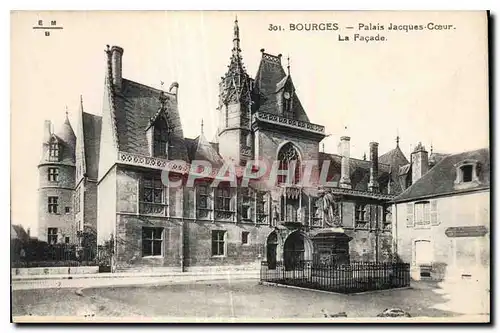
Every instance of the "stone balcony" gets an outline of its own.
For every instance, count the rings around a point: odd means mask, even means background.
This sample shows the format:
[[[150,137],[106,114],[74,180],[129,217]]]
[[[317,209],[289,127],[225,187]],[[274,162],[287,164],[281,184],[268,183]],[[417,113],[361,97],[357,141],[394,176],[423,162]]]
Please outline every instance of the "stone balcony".
[[[324,126],[315,124],[308,122],[295,119],[286,118],[278,115],[265,112],[257,112],[253,115],[252,122],[253,126],[259,126],[259,124],[284,127],[290,129],[301,132],[305,132],[311,135],[317,136],[319,140],[326,136]]]

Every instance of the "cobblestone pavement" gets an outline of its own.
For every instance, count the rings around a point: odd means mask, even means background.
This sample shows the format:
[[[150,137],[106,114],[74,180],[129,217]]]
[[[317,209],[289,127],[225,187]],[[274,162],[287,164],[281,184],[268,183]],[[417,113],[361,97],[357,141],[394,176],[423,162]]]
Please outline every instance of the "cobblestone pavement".
[[[12,298],[12,313],[15,322],[17,316],[73,316],[80,320],[111,317],[143,318],[147,320],[153,318],[169,318],[173,321],[182,318],[216,320],[265,320],[295,318],[307,319],[324,318],[326,313],[332,315],[343,311],[348,318],[363,317],[374,318],[385,309],[396,307],[408,312],[414,317],[458,317],[462,313],[441,309],[449,300],[436,283],[414,283],[411,289],[390,290],[354,295],[343,295],[272,286],[260,285],[257,280],[208,281],[206,282],[179,282],[172,284],[132,286],[107,286],[86,289],[74,288],[50,288],[31,290],[14,290]]]

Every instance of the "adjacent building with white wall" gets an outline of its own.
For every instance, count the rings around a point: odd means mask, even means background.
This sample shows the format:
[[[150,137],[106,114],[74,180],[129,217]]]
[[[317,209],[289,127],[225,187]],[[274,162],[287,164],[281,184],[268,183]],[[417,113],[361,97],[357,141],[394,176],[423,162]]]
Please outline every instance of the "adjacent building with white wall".
[[[490,154],[488,148],[447,155],[429,169],[428,154],[423,146],[419,145],[412,154],[411,161],[412,185],[394,199],[393,212],[393,232],[395,252],[400,260],[411,263],[412,275],[414,279],[428,278],[441,280],[466,279],[485,279],[489,270],[490,244]]]

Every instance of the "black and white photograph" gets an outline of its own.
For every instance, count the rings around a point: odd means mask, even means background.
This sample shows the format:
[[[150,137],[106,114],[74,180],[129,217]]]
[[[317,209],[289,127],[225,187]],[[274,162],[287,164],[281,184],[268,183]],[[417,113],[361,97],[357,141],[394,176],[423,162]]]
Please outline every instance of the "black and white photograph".
[[[10,173],[10,232],[11,320],[15,323],[101,322],[168,323],[334,323],[406,322],[490,323],[490,178],[490,115],[488,11],[11,11],[10,72]]]

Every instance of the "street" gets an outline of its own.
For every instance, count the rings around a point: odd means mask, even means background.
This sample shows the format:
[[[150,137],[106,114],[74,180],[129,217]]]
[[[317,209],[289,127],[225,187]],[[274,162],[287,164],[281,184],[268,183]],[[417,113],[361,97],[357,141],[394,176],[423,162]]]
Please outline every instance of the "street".
[[[343,295],[265,285],[260,285],[257,280],[237,280],[235,281],[207,281],[158,285],[92,287],[87,289],[73,288],[51,288],[28,290],[14,290],[12,298],[12,314],[15,320],[15,316],[70,316],[85,319],[104,317],[181,318],[200,318],[214,320],[260,320],[296,318],[304,319],[325,318],[324,313],[332,315],[345,311],[347,318],[364,317],[375,317],[386,308],[399,308],[410,313],[412,317],[456,317],[462,313],[442,309],[447,300],[437,284],[429,282],[413,283],[411,288],[352,295]]]

